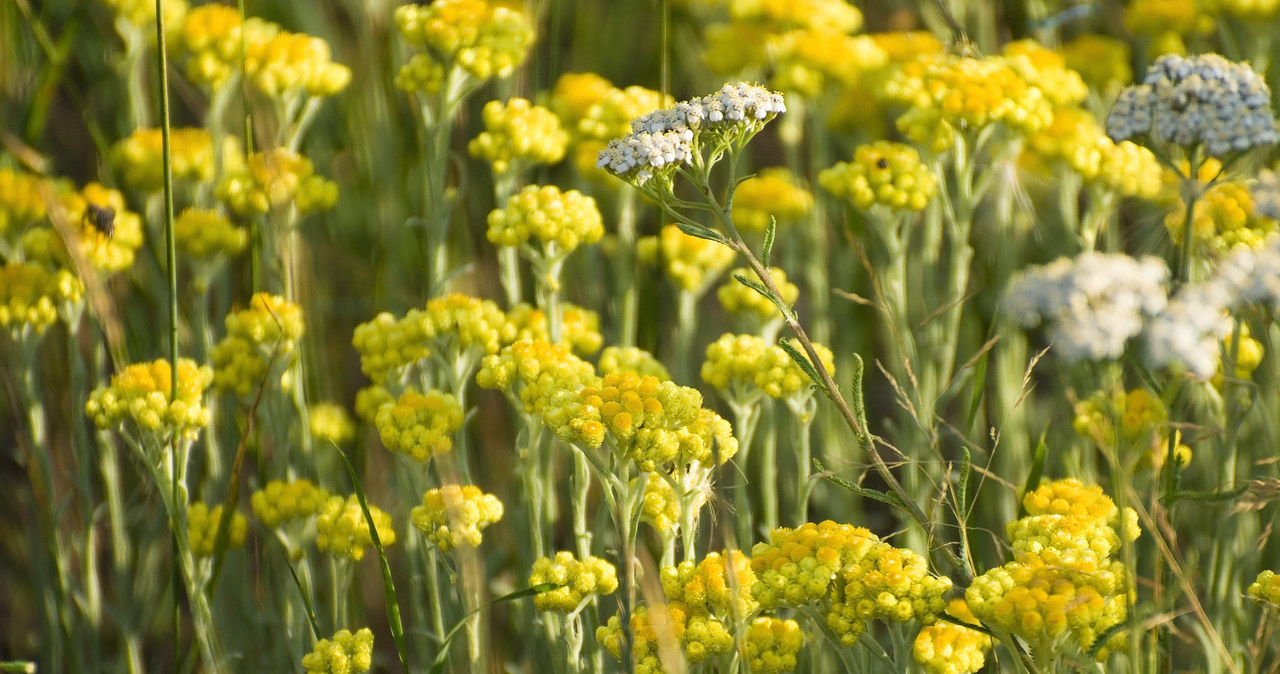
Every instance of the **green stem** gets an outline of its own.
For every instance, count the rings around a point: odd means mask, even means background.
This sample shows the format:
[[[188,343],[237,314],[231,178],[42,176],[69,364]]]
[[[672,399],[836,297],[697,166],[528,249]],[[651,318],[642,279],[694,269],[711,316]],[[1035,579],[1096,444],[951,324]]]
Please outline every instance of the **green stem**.
[[[617,266],[613,271],[616,275],[618,292],[615,296],[620,297],[620,325],[617,343],[621,346],[632,346],[636,345],[639,301],[635,270],[636,212],[636,193],[630,189],[620,193],[616,252]]]

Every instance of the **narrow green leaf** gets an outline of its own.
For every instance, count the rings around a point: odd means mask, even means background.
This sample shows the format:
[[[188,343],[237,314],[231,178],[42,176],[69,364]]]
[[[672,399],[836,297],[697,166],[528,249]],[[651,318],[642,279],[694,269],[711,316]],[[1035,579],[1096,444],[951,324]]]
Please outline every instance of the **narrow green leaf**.
[[[738,272],[733,274],[733,278],[743,285],[753,290],[767,299],[775,305],[785,318],[791,316],[791,309],[778,297],[769,292],[767,288],[759,281]]]
[[[829,396],[831,392],[827,391],[818,375],[816,370],[804,354],[788,341],[784,339],[779,341],[779,346],[782,348],[810,379],[812,383]]]
[[[1171,500],[1175,502],[1181,500],[1188,500],[1200,502],[1220,502],[1233,500],[1247,492],[1250,485],[1247,483],[1239,485],[1237,488],[1225,491],[1185,490],[1174,493]]]
[[[303,602],[309,622],[313,631],[313,636],[317,641],[322,638],[320,629],[315,615],[314,608],[309,595],[289,560],[285,550],[281,549],[281,555],[286,566],[289,570]]]
[[[854,483],[829,473],[818,459],[814,459],[813,463],[817,472],[823,475],[826,480],[849,491],[858,496],[883,503],[907,513],[906,508],[896,495],[890,493],[863,487]]]
[[[980,407],[984,392],[984,387],[985,377],[990,351],[986,351],[975,365],[973,378],[974,388],[967,417],[966,429],[971,429],[974,423]]]
[[[369,509],[365,495],[359,481],[354,467],[341,449],[334,445],[351,478],[356,495],[369,528],[372,541],[378,554],[383,580],[383,590],[389,624],[396,646],[403,672],[409,674],[409,668],[407,662],[407,651],[400,611],[389,564],[381,541]]]
[[[852,411],[858,421],[863,437],[858,439],[864,443],[868,441],[868,427],[863,388],[863,381],[865,366],[860,354],[853,353],[854,367],[851,392],[852,402]]]
[[[1111,638],[1121,631],[1128,627],[1130,621],[1121,621],[1105,630],[1097,636],[1088,651],[1088,657],[1092,660],[1097,660],[1097,656],[1099,652]]]
[[[458,622],[445,636],[430,670],[431,673],[443,672],[447,662],[449,648],[453,640],[461,631],[469,619],[481,611],[486,610],[501,603],[513,601],[556,589],[563,586],[555,583],[543,583],[511,592],[471,611]]]
[[[674,224],[684,233],[690,236],[723,244],[728,245],[728,241],[719,233],[707,227],[686,222],[678,221]]]
[[[1027,513],[1022,501],[1023,497],[1038,487],[1042,476],[1047,454],[1047,445],[1045,440],[1047,435],[1048,428],[1047,426],[1041,435],[1033,454],[1032,466],[1019,497],[1018,518],[1024,517]]]
[[[971,452],[967,446],[962,446],[962,460],[960,478],[957,497],[957,512],[962,514],[967,511],[968,497],[968,488],[972,469]]]
[[[776,232],[776,218],[771,215],[768,226],[765,231],[761,258],[764,266],[769,268],[771,257],[771,252],[774,244]]]

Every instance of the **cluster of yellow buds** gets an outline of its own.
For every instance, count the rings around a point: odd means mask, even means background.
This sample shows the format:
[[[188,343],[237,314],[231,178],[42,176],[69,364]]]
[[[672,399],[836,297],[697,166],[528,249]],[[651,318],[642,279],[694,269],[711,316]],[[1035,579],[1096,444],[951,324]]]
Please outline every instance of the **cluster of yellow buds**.
[[[195,557],[208,557],[213,555],[216,542],[216,537],[224,506],[220,504],[211,509],[202,501],[190,505],[188,509],[188,526],[189,548]],[[227,541],[227,549],[237,549],[243,546],[247,532],[247,521],[239,511],[233,513],[229,526],[229,533]]]
[[[1092,440],[1101,446],[1115,448],[1120,446],[1138,449],[1147,449],[1154,445],[1161,445],[1168,417],[1164,403],[1143,388],[1126,391],[1116,389],[1111,392],[1099,391],[1076,405],[1073,429],[1079,436]],[[1119,421],[1119,428],[1114,424]]]
[[[843,567],[837,577],[827,612],[827,624],[846,646],[853,646],[872,620],[892,621],[900,623],[916,620],[927,626],[937,622],[945,607],[945,594],[951,590],[952,582],[947,578],[929,574],[927,561],[917,553],[880,542],[873,545],[860,559]]]
[[[568,142],[568,134],[561,126],[559,118],[549,109],[534,105],[525,98],[512,98],[505,103],[495,100],[485,104],[482,115],[485,130],[468,143],[468,151],[472,156],[489,162],[495,174],[503,174],[529,165],[558,163],[564,156]]]
[[[633,670],[637,674],[662,674],[666,671],[662,666],[659,656],[659,633],[650,614],[649,606],[639,605],[632,612],[630,622],[632,640],[631,647]],[[606,624],[598,627],[596,631],[596,638],[615,659],[621,660],[624,635],[619,617],[615,615],[610,617]],[[658,608],[663,614],[661,621],[664,625],[664,637],[668,632],[678,640],[683,638],[686,629],[683,607],[669,604]],[[732,646],[732,636],[729,634],[729,645]]]
[[[482,541],[482,530],[502,518],[504,506],[497,497],[483,492],[477,487],[470,485],[447,485],[441,488],[428,490],[424,495],[422,505],[414,507],[411,512],[411,518],[415,527],[443,552],[447,552],[458,546],[478,547]]]
[[[605,148],[609,140],[630,133],[632,120],[674,103],[674,99],[652,90],[637,86],[616,89],[610,81],[593,73],[566,73],[558,79],[553,91],[551,106],[571,133],[572,159],[579,172],[586,177],[599,179],[609,175],[596,166],[598,152]]]
[[[812,98],[818,96],[833,85],[843,87],[857,84],[883,69],[889,62],[888,55],[871,36],[853,36],[836,29],[816,28],[785,33],[768,38],[769,53],[773,58],[774,69],[770,82],[770,87]]]
[[[10,262],[0,267],[0,328],[15,332],[29,329],[40,335],[50,325],[58,320],[60,308],[79,303],[83,297],[84,289],[83,283],[74,275],[65,269],[49,270],[40,265],[17,262]]]
[[[1152,56],[1166,53],[1183,54],[1187,52],[1185,39],[1209,35],[1215,31],[1216,23],[1214,17],[1203,9],[1205,4],[1196,0],[1136,0],[1125,7],[1124,16],[1125,28],[1130,34],[1144,38],[1149,46],[1148,53]]]
[[[641,508],[641,521],[648,523],[656,531],[664,535],[674,531],[678,525],[681,509],[680,496],[667,480],[655,475],[650,475],[645,485]]]
[[[1249,381],[1255,371],[1260,365],[1265,353],[1262,343],[1252,337],[1248,325],[1240,322],[1240,335],[1237,340],[1234,335],[1234,326],[1222,340],[1222,349],[1225,356],[1233,356],[1235,363],[1233,378],[1242,381]],[[1223,357],[1219,362],[1218,370],[1212,378],[1211,383],[1217,390],[1222,391],[1225,379],[1225,369],[1227,358]]]
[[[1256,23],[1264,25],[1274,19],[1280,11],[1280,3],[1275,0],[1210,0],[1205,3],[1205,12],[1233,17],[1245,22]]]
[[[1065,59],[1061,52],[1046,47],[1031,39],[1024,39],[1007,43],[1002,50],[1011,67],[1023,77],[1030,85],[1039,89],[1055,108],[1062,108],[1083,103],[1088,95],[1088,88],[1079,73],[1067,67]]]
[[[251,153],[248,158],[229,167],[217,190],[217,196],[240,216],[260,215],[291,204],[301,213],[319,212],[331,208],[338,198],[338,188],[336,183],[314,173],[313,165],[309,159],[287,148],[276,148],[268,151]]]
[[[373,646],[374,636],[369,628],[362,628],[353,634],[347,630],[341,630],[334,634],[331,639],[321,639],[314,646],[312,652],[304,656],[301,663],[306,674],[358,674],[368,671],[372,665]]]
[[[127,209],[123,194],[96,183],[88,183],[79,191],[62,190],[57,196],[61,211],[71,228],[66,239],[50,225],[28,229],[20,240],[28,262],[38,262],[51,267],[71,267],[72,256],[68,248],[74,249],[85,262],[99,272],[111,273],[130,268],[144,240],[141,216]]]
[[[214,346],[210,354],[215,373],[214,383],[221,390],[230,391],[243,398],[252,396],[258,385],[270,373],[279,373],[281,378],[276,381],[284,386],[283,374],[296,357],[296,343],[303,336],[304,326],[301,308],[279,296],[274,296],[268,293],[257,293],[252,297],[249,308],[229,314],[226,319],[227,335]]]
[[[332,62],[328,43],[317,37],[280,30],[268,39],[247,41],[244,47],[244,65],[248,80],[257,90],[270,97],[292,96],[300,92],[316,97],[331,96],[345,89],[351,79],[351,71],[346,66]]]
[[[937,178],[921,160],[918,151],[909,145],[880,140],[856,149],[853,162],[841,162],[819,173],[819,183],[835,196],[864,211],[878,204],[894,210],[923,210],[937,193]]]
[[[731,621],[738,621],[755,612],[759,606],[750,593],[756,580],[749,557],[738,550],[727,550],[723,554],[712,552],[697,563],[687,560],[675,566],[664,567],[660,573],[660,578],[667,600],[683,603],[691,613],[700,612],[716,615]]]
[[[947,56],[905,65],[881,86],[881,95],[888,101],[908,105],[909,110],[898,119],[898,128],[919,145],[940,152],[952,146],[959,132],[976,133],[990,125],[1001,124],[1019,134],[1031,134],[1045,127],[1052,120],[1052,107],[1049,97],[1020,73],[1006,56],[977,57]]]
[[[841,570],[861,560],[881,540],[867,529],[828,520],[818,524],[806,523],[795,529],[777,528],[770,532],[769,542],[756,543],[752,551],[752,568],[757,576],[751,593],[763,610],[771,611],[781,606],[797,607],[824,600]]]
[[[42,196],[42,186],[54,187],[49,181],[34,174],[3,168],[0,172],[0,239],[19,234],[29,226],[44,220],[47,214],[46,206]]]
[[[661,380],[670,380],[671,378],[665,366],[651,353],[637,347],[625,347],[611,346],[605,348],[601,353],[597,369],[602,376],[618,372],[630,372],[643,376],[653,376]]]
[[[429,300],[425,308],[410,310],[401,320],[388,313],[381,313],[371,321],[358,325],[354,331],[353,344],[361,356],[362,371],[376,383],[384,383],[403,373],[403,369],[412,366],[433,355],[448,359],[474,355],[478,356],[495,354],[513,337],[505,314],[492,300],[484,300],[461,294],[455,293]]]
[[[149,192],[163,189],[163,175],[162,130],[155,128],[135,130],[130,136],[116,143],[111,150],[112,159],[122,172],[124,181],[131,189]],[[196,183],[210,181],[213,176],[215,157],[210,134],[205,128],[174,128],[170,135],[172,177],[175,182],[186,180]]]
[[[751,280],[753,272],[746,268],[739,268],[729,274],[730,280],[722,284],[717,291],[718,298],[725,310],[731,314],[750,318],[759,324],[766,324],[775,320],[781,320],[782,316],[777,306],[770,300],[755,290],[737,281],[733,277],[741,275]],[[783,303],[788,306],[794,305],[799,296],[799,288],[788,280],[785,271],[776,267],[770,267],[769,271],[773,281],[777,287]]]
[[[253,514],[268,528],[275,528],[288,521],[310,517],[319,513],[332,497],[329,492],[313,484],[310,480],[299,479],[289,482],[278,480],[272,480],[263,488],[252,493],[250,501]]]
[[[103,4],[114,14],[118,21],[122,21],[137,29],[143,30],[145,34],[154,39],[154,29],[156,17],[156,3],[151,0],[103,0]],[[178,22],[188,10],[187,0],[163,0],[162,5],[166,22]],[[150,28],[150,33],[145,31]]]
[[[985,633],[951,622],[940,621],[921,629],[913,643],[912,652],[913,658],[930,674],[975,674],[985,665],[986,654],[993,647],[993,640]],[[957,598],[949,602],[946,611],[953,619],[973,625],[977,622],[963,599]]]
[[[422,394],[412,391],[404,392],[395,404],[383,406],[376,414],[375,424],[382,442],[389,450],[407,455],[416,461],[425,462],[434,456],[450,451],[453,447],[451,436],[462,427],[464,416],[463,409],[455,397],[447,393],[433,390]]]
[[[533,29],[523,13],[485,0],[438,0],[428,5],[407,4],[396,8],[394,19],[399,32],[411,44],[428,49],[436,61],[451,67],[455,65],[477,80],[509,77],[525,59],[534,39]]]
[[[535,607],[542,611],[574,612],[589,599],[595,596],[612,594],[618,587],[617,571],[613,564],[603,559],[591,556],[581,561],[577,560],[572,552],[560,551],[553,558],[541,557],[534,562],[528,583],[532,586],[550,583],[560,586],[537,594],[534,598]]]
[[[574,356],[566,345],[553,345],[543,340],[521,340],[503,348],[501,353],[485,357],[475,379],[481,388],[503,390],[514,400],[518,400],[525,414],[543,415],[554,397],[568,395],[595,378],[594,371],[590,364]]]
[[[733,222],[740,230],[762,232],[766,230],[771,219],[775,219],[778,225],[798,223],[808,216],[813,209],[814,199],[812,193],[803,186],[795,175],[786,167],[774,167],[761,170],[754,176],[742,182],[734,192],[732,212]]]
[[[153,435],[161,442],[167,441],[170,435],[176,435],[186,440],[194,440],[200,430],[209,424],[211,413],[204,405],[203,398],[206,388],[213,382],[214,372],[207,366],[198,366],[190,359],[179,359],[176,397],[172,396],[172,371],[169,361],[161,359],[152,362],[129,365],[112,377],[110,386],[94,390],[85,406],[86,413],[100,429],[113,429],[130,420],[140,432]]]
[[[317,513],[316,526],[316,540],[317,548],[337,556],[359,561],[365,555],[365,548],[374,544],[369,522],[364,515],[357,495],[353,494],[345,498],[337,495],[331,496],[321,506]],[[382,547],[394,544],[396,537],[390,515],[370,504],[369,511]]]
[[[1260,606],[1273,611],[1280,611],[1280,576],[1270,569],[1260,572],[1256,579],[1246,590],[1246,594],[1249,598]]]
[[[275,24],[251,17],[242,24],[239,11],[234,7],[216,3],[207,3],[187,12],[173,42],[176,50],[186,62],[186,74],[193,82],[216,89],[227,83],[240,70],[242,49],[271,39],[280,29]]]
[[[361,420],[370,425],[375,424],[377,413],[385,406],[394,404],[395,399],[385,387],[375,384],[357,390],[355,405],[356,416]]]
[[[179,251],[197,260],[210,261],[222,256],[230,257],[238,254],[246,248],[248,243],[248,233],[242,228],[236,227],[229,219],[216,211],[193,208],[187,208],[174,221],[174,235],[176,245]]]
[[[346,409],[339,404],[328,402],[321,402],[310,406],[308,412],[309,429],[313,437],[319,440],[337,445],[343,445],[351,441],[355,436],[355,425]]]
[[[652,264],[658,264],[681,291],[697,292],[711,283],[733,262],[735,255],[732,249],[718,243],[684,234],[676,225],[666,225],[657,236],[641,238],[637,244],[637,254],[642,261]]]
[[[1133,81],[1132,52],[1128,42],[1113,37],[1091,33],[1082,33],[1061,46],[1065,66],[1077,72],[1088,86],[1108,100],[1117,92],[1120,87]]]
[[[1048,126],[1031,136],[1028,141],[1031,152],[1024,154],[1024,162],[1061,162],[1089,183],[1094,183],[1124,196],[1152,199],[1160,193],[1163,168],[1152,151],[1128,141],[1117,143],[1109,138],[1093,115],[1082,108],[1069,107],[1056,110],[1052,121]]]
[[[533,238],[543,245],[548,259],[557,259],[574,250],[578,245],[596,243],[604,234],[602,218],[593,198],[574,190],[563,192],[553,185],[542,186],[530,185],[508,199],[504,208],[492,211],[488,217],[488,238],[494,245],[520,247]]]
[[[561,303],[561,341],[572,349],[575,354],[588,355],[600,350],[603,343],[603,337],[599,329],[599,315],[595,312],[570,303]],[[549,334],[546,314],[541,310],[526,303],[519,303],[506,313],[511,334],[503,337],[510,337],[513,341],[530,340],[549,340]]]
[[[748,627],[744,645],[749,671],[758,674],[771,674],[794,671],[797,665],[797,655],[804,642],[804,636],[796,620],[783,619],[767,616],[762,616],[754,619]]]
[[[1195,204],[1191,226],[1192,244],[1213,256],[1221,256],[1240,246],[1257,249],[1264,246],[1268,236],[1280,230],[1276,220],[1257,212],[1249,187],[1244,182],[1222,181],[1216,183],[1203,193]],[[1180,200],[1165,218],[1165,225],[1174,243],[1181,245],[1186,217],[1186,206]]]
[[[1095,647],[1095,638],[1126,619],[1130,588],[1129,572],[1122,562],[1112,559],[1123,543],[1135,540],[1140,533],[1135,512],[1128,508],[1122,513],[1098,486],[1087,486],[1072,478],[1044,484],[1026,495],[1022,501],[1028,515],[1008,526],[1011,547],[1017,552],[1015,560],[977,577],[966,591],[966,600],[974,615],[985,624],[995,625],[1028,641],[1039,663],[1051,663],[1068,639],[1085,651]],[[1106,658],[1109,648],[1125,639],[1119,634],[1097,651],[1100,659]]]
[[[725,334],[707,347],[706,358],[701,370],[702,379],[715,388],[738,400],[751,397],[748,385],[752,384],[768,396],[779,399],[803,398],[812,394],[812,383],[808,376],[782,347],[766,343],[762,338],[751,335]],[[819,360],[829,373],[834,373],[834,356],[828,348],[819,344],[813,344]]]

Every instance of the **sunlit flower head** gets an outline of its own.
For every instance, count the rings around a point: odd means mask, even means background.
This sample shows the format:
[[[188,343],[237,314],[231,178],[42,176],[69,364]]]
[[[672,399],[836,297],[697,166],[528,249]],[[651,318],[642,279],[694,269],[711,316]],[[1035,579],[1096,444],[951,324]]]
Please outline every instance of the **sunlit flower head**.
[[[176,396],[172,395],[172,369],[167,359],[130,365],[111,377],[111,385],[95,389],[85,407],[86,413],[100,429],[113,429],[129,421],[129,430],[149,434],[163,442],[172,434],[187,440],[194,440],[201,429],[209,424],[211,413],[204,403],[204,393],[213,380],[213,370],[207,366],[199,366],[191,359],[179,359]]]
[[[534,605],[540,610],[568,613],[577,610],[584,602],[597,596],[610,595],[618,589],[617,569],[606,560],[593,556],[581,561],[577,560],[572,552],[562,551],[551,557],[541,557],[534,562],[529,579],[529,585],[554,584],[561,586],[537,594],[534,598]]]
[[[320,639],[314,646],[312,652],[303,656],[301,663],[306,674],[358,674],[368,671],[372,665],[374,635],[369,628],[361,628],[353,634],[347,630],[339,630],[329,639]]]
[[[790,170],[784,167],[773,167],[760,170],[756,175],[742,182],[734,193],[732,216],[735,224],[740,230],[763,232],[772,218],[780,225],[794,224],[804,219],[813,210],[813,196]]]
[[[428,540],[443,552],[447,552],[458,546],[477,547],[482,543],[482,530],[502,518],[504,506],[497,497],[483,492],[475,486],[447,485],[438,489],[430,489],[424,494],[422,505],[413,508],[411,515],[414,526],[427,536]]]
[[[362,559],[368,547],[374,545],[369,520],[364,514],[357,495],[353,494],[348,497],[332,496],[320,507],[316,521],[316,547],[337,557],[343,557],[358,561]],[[370,504],[369,511],[381,545],[385,547],[393,544],[397,540],[390,515]]]
[[[491,101],[484,106],[482,114],[485,130],[468,143],[468,152],[473,156],[489,162],[495,173],[501,174],[525,166],[539,164],[555,164],[563,158],[568,141],[568,135],[555,114],[549,109],[533,105],[527,99],[513,98],[504,103],[500,101]]]

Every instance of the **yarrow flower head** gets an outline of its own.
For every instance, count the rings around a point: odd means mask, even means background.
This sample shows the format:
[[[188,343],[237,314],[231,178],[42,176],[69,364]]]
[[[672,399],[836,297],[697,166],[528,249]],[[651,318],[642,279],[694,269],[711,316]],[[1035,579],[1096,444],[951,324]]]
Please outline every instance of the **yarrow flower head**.
[[[1218,368],[1221,342],[1229,330],[1230,322],[1227,311],[1236,297],[1229,285],[1215,278],[1203,283],[1185,285],[1169,300],[1165,307],[1148,321],[1144,331],[1145,354],[1147,362],[1155,367],[1187,371],[1199,377],[1206,378],[1212,376]]]
[[[377,412],[375,423],[382,442],[389,450],[407,455],[418,462],[424,462],[435,456],[453,450],[451,435],[461,429],[464,416],[462,408],[454,396],[434,390],[422,394],[412,391],[403,392],[396,404],[384,406]]]
[[[226,319],[227,335],[215,345],[210,354],[215,373],[214,383],[219,389],[232,392],[241,397],[250,397],[264,377],[271,372],[281,386],[289,384],[283,377],[296,355],[296,345],[304,333],[304,325],[301,308],[281,297],[258,292],[252,298],[248,309],[229,314]]]
[[[369,671],[372,665],[373,646],[374,636],[369,628],[362,628],[353,634],[347,630],[340,630],[329,639],[321,639],[314,646],[312,652],[304,656],[301,663],[306,674],[358,674]]]
[[[204,404],[203,397],[214,376],[212,369],[185,358],[179,360],[176,397],[172,395],[172,371],[169,361],[161,359],[152,362],[129,365],[112,377],[109,387],[95,389],[85,407],[86,413],[101,430],[115,428],[127,421],[131,422],[136,430],[152,436],[163,443],[173,434],[187,440],[194,440],[200,430],[209,424],[211,413]]]
[[[193,555],[197,557],[210,557],[215,553],[216,538],[224,506],[220,504],[211,508],[201,501],[190,505],[187,512],[189,546]],[[232,514],[229,526],[226,549],[237,549],[243,547],[247,531],[247,521],[241,513],[237,511]]]
[[[535,561],[529,579],[529,585],[554,584],[561,586],[537,594],[534,598],[535,607],[540,610],[568,613],[578,610],[581,605],[597,596],[613,594],[618,588],[617,570],[610,562],[593,556],[581,561],[577,560],[572,552],[562,551],[551,557],[541,557]]]
[[[780,225],[799,223],[812,211],[814,202],[813,195],[801,185],[799,179],[786,167],[770,167],[762,170],[739,185],[734,194],[732,217],[735,224],[740,230],[762,232],[768,227],[771,217]]]
[[[1163,286],[1169,272],[1163,262],[1155,258],[1136,259],[1123,255],[1086,253],[1073,260],[1063,258],[1050,264],[1027,269],[1012,282],[1004,298],[1004,310],[1027,328],[1047,322],[1055,351],[1068,361],[1116,359],[1121,356],[1127,341],[1142,330],[1144,319],[1158,313],[1165,308],[1167,296]]]
[[[1142,84],[1131,86],[1122,91],[1107,118],[1107,134],[1118,141],[1147,135],[1156,143],[1189,148],[1200,144],[1209,156],[1220,158],[1232,153],[1275,144],[1280,137],[1276,130],[1269,89],[1264,79],[1245,64],[1232,62],[1216,54],[1207,54],[1186,58],[1171,54],[1159,58],[1148,70]]]
[[[399,32],[411,44],[428,49],[435,61],[449,66],[457,65],[473,78],[483,81],[493,77],[506,78],[524,61],[534,40],[534,31],[524,14],[499,4],[482,0],[438,0],[428,5],[404,4],[395,10],[394,19]]]
[[[361,560],[365,553],[365,548],[374,545],[369,520],[365,517],[358,496],[353,494],[348,497],[332,496],[320,507],[316,521],[316,547],[337,557],[345,557],[355,561]],[[393,544],[396,539],[390,515],[370,504],[369,511],[381,545],[385,547]]]
[[[496,100],[485,104],[482,115],[485,130],[468,143],[468,152],[473,156],[489,162],[495,174],[503,174],[529,165],[558,163],[564,156],[569,136],[561,126],[560,121],[550,109],[532,105],[527,99],[513,98],[504,103]]]
[[[878,204],[890,209],[923,210],[937,192],[937,180],[914,148],[908,145],[881,140],[857,148],[853,162],[841,162],[819,173],[819,183],[832,194],[865,211]]]
[[[475,486],[447,485],[438,489],[430,489],[424,494],[422,505],[413,508],[411,512],[412,522],[417,529],[426,535],[428,540],[443,552],[447,552],[458,546],[478,547],[482,541],[482,530],[502,518],[504,506],[497,497],[483,492]]]

